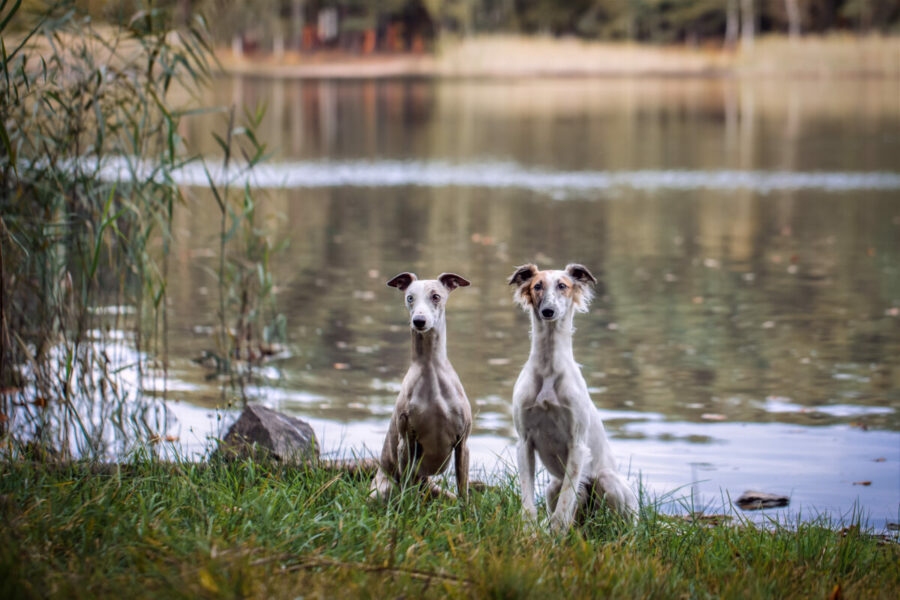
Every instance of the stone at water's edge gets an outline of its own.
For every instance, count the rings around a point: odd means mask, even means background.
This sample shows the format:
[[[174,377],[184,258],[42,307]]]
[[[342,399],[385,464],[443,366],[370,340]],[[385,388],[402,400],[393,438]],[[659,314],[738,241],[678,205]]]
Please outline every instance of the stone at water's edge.
[[[251,457],[255,459],[271,458],[286,463],[299,464],[317,461],[320,450],[315,434],[311,426],[303,420],[283,414],[260,405],[253,404],[246,407],[238,419],[230,428],[224,439],[220,441],[216,454],[228,459]]]
[[[734,503],[743,510],[755,510],[788,506],[789,502],[789,497],[762,492],[752,491],[745,491]]]
[[[301,419],[284,414],[257,404],[251,404],[246,407],[219,444],[213,458],[223,458],[227,460],[250,458],[257,460],[273,459],[284,463],[309,466],[362,480],[370,480],[378,469],[378,460],[371,457],[359,457],[339,459],[319,459],[320,450],[314,431],[310,425]],[[474,480],[470,484],[470,491],[485,492],[496,487]]]

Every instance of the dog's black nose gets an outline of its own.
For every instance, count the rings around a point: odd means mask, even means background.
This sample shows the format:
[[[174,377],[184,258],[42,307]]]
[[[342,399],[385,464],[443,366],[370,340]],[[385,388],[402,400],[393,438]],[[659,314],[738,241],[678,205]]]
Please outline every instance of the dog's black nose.
[[[541,309],[541,313],[543,317],[548,319],[553,317],[555,313],[553,309],[547,308]]]
[[[423,317],[418,316],[413,318],[412,322],[415,327],[420,330],[424,328],[426,324],[426,321],[424,317]]]

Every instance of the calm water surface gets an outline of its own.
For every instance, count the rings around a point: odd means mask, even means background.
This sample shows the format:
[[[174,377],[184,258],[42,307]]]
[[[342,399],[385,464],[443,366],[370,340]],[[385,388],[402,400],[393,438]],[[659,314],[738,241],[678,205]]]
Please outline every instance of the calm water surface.
[[[277,299],[288,323],[289,353],[267,364],[251,393],[259,401],[310,420],[327,450],[361,454],[379,449],[409,356],[409,331],[401,293],[384,285],[397,272],[411,270],[426,278],[451,270],[471,279],[473,286],[453,292],[448,307],[449,354],[474,407],[472,446],[474,468],[489,475],[513,466],[510,390],[529,349],[528,316],[513,305],[506,281],[516,265],[531,261],[550,269],[576,261],[588,266],[603,284],[589,313],[576,316],[575,351],[622,468],[655,495],[689,496],[714,510],[748,488],[791,495],[791,515],[846,515],[857,501],[876,526],[899,519],[900,486],[900,81],[583,80],[310,82],[222,78],[212,91],[218,103],[267,103],[268,113],[260,134],[274,152],[271,171],[258,196],[258,213],[289,246],[272,261],[279,283]],[[168,395],[174,430],[189,450],[199,450],[234,417],[222,405],[219,389],[190,358],[212,347],[217,303],[215,279],[208,273],[216,243],[215,202],[199,190],[176,224],[177,253],[170,267],[172,374]],[[222,126],[212,115],[195,121],[182,133],[209,156],[216,153],[209,131]]]

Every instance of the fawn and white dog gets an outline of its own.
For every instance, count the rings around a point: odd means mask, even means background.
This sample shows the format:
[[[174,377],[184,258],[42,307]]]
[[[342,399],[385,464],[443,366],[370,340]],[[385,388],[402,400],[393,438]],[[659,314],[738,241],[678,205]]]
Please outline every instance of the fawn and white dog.
[[[589,395],[585,381],[574,358],[572,344],[574,312],[585,312],[593,294],[591,286],[597,281],[583,265],[570,264],[563,270],[540,270],[532,263],[516,268],[508,284],[517,286],[514,299],[531,315],[531,346],[530,355],[518,378],[513,390],[513,420],[518,435],[517,458],[524,514],[533,521],[537,517],[534,482],[536,451],[551,477],[547,498],[551,530],[562,531],[570,527],[579,508],[587,503],[594,492],[621,515],[634,518],[637,511],[637,498],[625,479],[618,473],[601,418]]]
[[[418,280],[415,274],[406,272],[395,276],[387,285],[404,291],[405,304],[410,314],[412,345],[412,363],[404,378],[392,416],[372,488],[374,494],[382,498],[388,496],[394,483],[415,482],[433,495],[454,496],[427,480],[431,475],[440,474],[445,470],[453,453],[458,495],[463,501],[467,498],[469,457],[467,441],[472,425],[471,407],[460,381],[447,356],[445,308],[448,296],[455,288],[471,285],[467,280],[456,274],[444,273],[435,280]]]

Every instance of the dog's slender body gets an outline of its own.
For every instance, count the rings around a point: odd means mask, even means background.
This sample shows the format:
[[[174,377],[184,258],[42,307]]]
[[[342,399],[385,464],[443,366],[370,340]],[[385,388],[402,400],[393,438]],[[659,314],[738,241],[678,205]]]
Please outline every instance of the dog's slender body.
[[[394,484],[413,482],[425,488],[433,495],[454,496],[427,480],[430,476],[444,472],[453,454],[458,496],[464,500],[467,496],[469,456],[467,442],[472,426],[471,408],[461,383],[447,356],[445,308],[448,294],[457,287],[471,285],[463,277],[446,272],[434,280],[418,280],[414,273],[400,273],[387,284],[405,292],[406,305],[411,317],[412,358],[411,365],[402,382],[401,389],[392,416],[380,459],[380,465],[372,485],[373,494],[383,498],[389,495]]]
[[[556,531],[567,530],[573,523],[577,510],[586,503],[593,491],[620,514],[633,519],[637,511],[637,498],[625,479],[618,473],[601,418],[589,395],[585,381],[574,358],[572,344],[574,312],[586,310],[592,296],[591,285],[597,281],[584,266],[569,264],[565,270],[539,270],[533,263],[517,268],[508,283],[517,286],[515,299],[531,316],[531,348],[529,357],[518,378],[513,390],[513,420],[518,435],[517,455],[523,510],[529,518],[536,519],[534,478],[536,453],[551,475],[547,496],[551,528]]]

